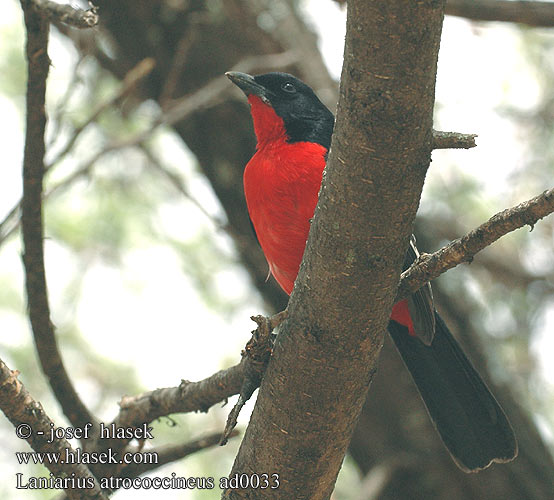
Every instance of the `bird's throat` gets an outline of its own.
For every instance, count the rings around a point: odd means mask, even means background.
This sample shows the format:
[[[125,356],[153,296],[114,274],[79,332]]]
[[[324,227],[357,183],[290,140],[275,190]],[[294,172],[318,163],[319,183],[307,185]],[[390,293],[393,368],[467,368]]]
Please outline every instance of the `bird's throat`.
[[[251,112],[253,120],[254,129],[259,147],[271,142],[280,141],[285,141],[288,137],[283,119],[277,114],[271,105],[267,104],[259,97],[251,94],[248,98],[251,108]]]

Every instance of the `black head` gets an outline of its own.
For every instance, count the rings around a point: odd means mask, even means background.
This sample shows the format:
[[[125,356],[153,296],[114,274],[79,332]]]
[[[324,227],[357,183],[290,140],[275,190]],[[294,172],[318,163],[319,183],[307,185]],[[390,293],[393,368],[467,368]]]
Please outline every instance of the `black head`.
[[[263,102],[271,106],[279,117],[283,120],[288,138],[288,142],[296,142],[305,141],[318,143],[329,149],[334,125],[334,116],[329,110],[319,99],[311,88],[300,80],[288,73],[275,72],[254,76],[237,72],[228,72],[226,74],[230,80],[238,86],[247,96],[252,95],[258,96]]]

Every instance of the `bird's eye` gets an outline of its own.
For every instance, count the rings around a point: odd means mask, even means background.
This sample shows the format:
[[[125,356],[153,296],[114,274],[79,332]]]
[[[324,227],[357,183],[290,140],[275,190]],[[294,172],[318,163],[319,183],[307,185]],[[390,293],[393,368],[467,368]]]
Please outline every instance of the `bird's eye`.
[[[282,90],[288,93],[292,93],[296,92],[296,89],[292,83],[288,82],[285,83],[281,85],[281,87]]]

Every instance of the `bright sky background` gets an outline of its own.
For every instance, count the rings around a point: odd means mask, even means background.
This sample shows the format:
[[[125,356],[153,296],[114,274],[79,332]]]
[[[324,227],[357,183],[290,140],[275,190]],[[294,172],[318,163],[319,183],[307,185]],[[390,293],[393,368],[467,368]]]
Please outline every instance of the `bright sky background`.
[[[236,362],[253,326],[249,316],[265,312],[260,299],[250,285],[246,272],[236,267],[217,275],[217,285],[220,290],[240,298],[244,305],[238,313],[227,319],[213,313],[195,293],[190,282],[182,278],[178,256],[166,247],[138,247],[126,256],[122,270],[96,264],[85,276],[83,296],[76,314],[82,333],[97,351],[109,357],[115,354],[124,362],[151,368],[139,373],[146,387],[174,386],[183,378],[198,380],[222,368],[221,359],[227,359],[225,367]],[[447,17],[445,21],[439,64],[437,99],[448,104],[437,115],[443,129],[479,134],[478,149],[461,152],[440,152],[435,154],[429,177],[430,182],[449,183],[449,171],[441,163],[462,162],[464,170],[481,177],[487,198],[492,194],[499,204],[490,206],[490,215],[521,199],[514,199],[508,178],[521,162],[520,138],[510,122],[495,111],[494,107],[507,98],[517,108],[528,109],[539,99],[539,86],[518,51],[519,39],[509,25],[483,25],[477,29],[465,20]],[[0,94],[0,135],[3,139],[3,167],[0,182],[0,218],[13,205],[21,193],[20,169],[23,145],[21,117],[11,101]],[[333,75],[338,78],[341,69],[344,32],[344,11],[330,0],[307,0],[306,9],[316,27],[325,37],[321,42],[322,51]],[[47,244],[47,272],[55,319],[57,307],[56,300],[76,268],[76,263],[65,249],[49,240]],[[181,166],[198,197],[211,213],[220,214],[221,210],[205,181],[188,166],[188,154],[169,133],[163,140],[165,150],[172,163]],[[54,35],[49,49],[53,65],[48,83],[50,99],[58,98],[65,89],[76,54]],[[212,227],[211,222],[199,211],[183,225],[182,213],[190,209],[190,202],[182,201],[165,205],[160,218],[169,233],[193,232]],[[554,385],[554,365],[549,357],[554,350],[554,336],[548,334],[554,325],[554,305],[544,319],[542,333],[534,348],[541,361],[545,377]],[[22,284],[19,242],[15,240],[1,250],[0,280],[13,275]],[[18,317],[0,310],[0,323],[14,345],[28,341],[30,334],[27,324]],[[4,31],[21,17],[19,3],[13,0],[3,3],[0,19],[0,31]],[[232,254],[232,245],[227,236],[219,234],[216,241],[225,252]],[[145,498],[138,491],[117,493],[117,498]],[[115,403],[105,418],[111,417],[116,410]],[[243,412],[242,423],[246,422],[249,412]],[[9,463],[0,452],[0,463]],[[421,208],[425,210],[425,192]],[[17,41],[23,49],[23,38]],[[508,89],[504,94],[497,89]]]

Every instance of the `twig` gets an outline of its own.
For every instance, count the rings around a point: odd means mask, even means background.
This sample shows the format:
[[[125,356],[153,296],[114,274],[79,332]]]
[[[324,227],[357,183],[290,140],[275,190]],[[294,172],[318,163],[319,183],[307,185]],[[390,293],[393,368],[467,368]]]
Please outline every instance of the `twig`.
[[[106,499],[88,468],[84,464],[65,461],[66,452],[76,457],[76,453],[66,439],[50,439],[51,431],[55,425],[45,412],[40,403],[34,400],[22,383],[18,379],[18,372],[10,370],[0,358],[0,408],[16,429],[16,435],[27,442],[36,452],[56,454],[61,457],[65,463],[49,460],[44,460],[44,464],[52,473],[51,478],[57,478],[61,481],[65,480],[67,485],[64,489],[69,498],[77,500],[85,498],[98,499]],[[77,485],[77,480],[82,482],[79,488]],[[88,486],[86,488],[82,487],[85,481]]]
[[[201,381],[193,382],[183,380],[178,387],[164,388],[145,393],[138,396],[123,397],[119,404],[120,412],[114,420],[116,427],[130,427],[137,426],[174,413],[183,413],[200,411],[205,412],[212,406],[239,392],[244,378],[247,360],[243,359],[240,363],[232,367],[220,371]]]
[[[179,83],[185,64],[201,30],[199,29],[210,21],[205,12],[194,12],[188,16],[188,28],[178,42],[172,62],[158,99],[162,109],[166,111],[168,102],[173,99]]]
[[[98,105],[89,117],[79,126],[74,130],[72,135],[63,149],[46,167],[47,171],[63,159],[71,150],[82,132],[102,114],[105,110],[114,105],[130,93],[136,87],[138,83],[151,73],[155,66],[155,61],[151,58],[146,58],[141,61],[132,69],[126,75],[120,87],[116,93]]]
[[[476,147],[475,138],[478,136],[475,134],[465,134],[454,132],[449,132],[437,131],[433,130],[433,149],[467,149]]]
[[[48,0],[23,0],[27,3],[32,2],[39,11],[51,21],[60,22],[75,28],[85,29],[96,27],[99,21],[98,8],[89,1],[90,10],[84,10],[67,5],[61,4]]]
[[[95,165],[101,158],[107,154],[122,148],[127,147],[119,142],[113,142],[97,153],[80,167],[46,191],[42,198],[44,202],[53,196],[64,192],[71,187],[73,183],[84,177],[90,175]],[[0,223],[0,245],[2,245],[14,232],[19,226],[21,221],[17,218],[23,203],[23,198],[19,203],[10,210],[6,216]]]
[[[436,278],[448,270],[464,262],[471,262],[474,256],[480,251],[508,233],[526,225],[533,226],[539,220],[554,212],[554,188],[548,190],[537,196],[514,207],[505,210],[493,216],[489,220],[460,238],[453,241],[433,254],[422,254],[419,258],[409,269],[402,273],[400,283],[395,301],[403,300],[426,283]]]
[[[248,360],[244,357],[240,363],[226,370],[222,370],[199,382],[193,382],[182,380],[180,385],[176,387],[158,389],[134,397],[123,397],[120,402],[120,411],[112,423],[117,428],[137,428],[158,418],[176,413],[205,412],[212,406],[239,392],[245,376]],[[97,435],[95,440],[87,441],[87,449],[98,453],[111,449],[113,453],[119,453],[127,447],[130,438],[120,439],[116,437],[101,439]],[[99,464],[93,469],[96,476],[103,477],[120,474],[121,465]]]
[[[49,23],[31,5],[27,0],[22,0],[21,4],[24,11],[27,34],[26,50],[28,65],[26,132],[23,166],[23,196],[21,205],[22,211],[21,215],[24,251],[23,258],[29,314],[37,350],[43,371],[47,377],[54,393],[70,422],[78,428],[92,421],[92,416],[79,398],[65,369],[58,349],[50,314],[47,292],[44,261],[42,207],[42,189],[44,173],[44,158],[45,150],[44,135],[46,122],[45,101],[46,81],[50,63],[47,53]]]
[[[473,0],[448,0],[445,10],[446,14],[467,18],[472,20],[513,22],[536,27],[550,27],[554,26],[554,3],[541,1],[480,0],[477,2]]]
[[[228,228],[225,221],[209,213],[201,203],[191,194],[186,185],[184,180],[180,175],[164,166],[156,157],[149,147],[144,144],[140,144],[139,147],[148,160],[151,166],[168,180],[178,192],[182,194],[187,199],[204,215],[210,220],[217,229],[227,230]]]
[[[120,411],[113,422],[116,427],[134,427],[174,413],[183,413],[199,411],[206,412],[212,406],[238,393],[242,390],[247,371],[253,378],[250,356],[244,355],[240,363],[228,369],[222,370],[199,382],[182,381],[179,387],[175,387],[158,389],[138,396],[122,398],[120,402]],[[283,311],[269,319],[269,328],[274,329],[285,319],[287,312]],[[112,445],[121,449],[127,443],[123,440],[119,440]],[[265,366],[255,365],[263,370]],[[108,440],[103,440],[104,444]]]
[[[62,119],[67,109],[68,104],[73,96],[81,79],[79,71],[81,65],[86,58],[81,53],[79,58],[72,70],[72,76],[70,81],[66,88],[63,96],[59,100],[55,110],[51,113],[50,124],[51,126],[48,131],[50,138],[47,147],[48,151],[55,143],[56,139],[60,136],[60,132],[62,125]]]
[[[195,24],[192,29],[188,29],[181,38],[176,48],[175,54],[165,82],[160,93],[159,102],[163,110],[168,109],[167,103],[174,98],[174,94],[185,63],[195,40],[196,40],[198,32]]]
[[[166,464],[176,461],[200,451],[218,445],[221,437],[221,433],[214,433],[198,439],[178,445],[161,447],[156,449],[148,450],[149,453],[155,453],[158,458],[156,464],[143,463],[130,465],[122,471],[121,477],[127,477],[132,478],[156,469]],[[229,437],[231,438],[239,435],[239,431],[234,431]]]
[[[252,337],[247,344],[243,353],[243,358],[246,357],[249,362],[246,367],[245,376],[241,388],[237,402],[229,414],[224,431],[221,437],[220,445],[225,445],[236,425],[239,414],[245,403],[249,400],[253,393],[259,386],[264,372],[271,355],[273,343],[272,338],[273,330],[287,318],[289,310],[285,310],[269,318],[261,315],[251,317],[252,320],[257,323],[258,327],[252,333]]]
[[[20,224],[20,216],[21,201],[19,201],[8,213],[0,223],[0,245],[2,245],[15,231],[19,226]]]
[[[49,164],[45,166],[45,173],[47,173],[69,153],[84,130],[99,117],[101,113],[130,93],[140,81],[150,74],[155,64],[152,59],[146,58],[140,62],[131,70],[126,75],[121,86],[116,93],[105,101],[99,104],[90,116],[79,126],[75,130],[65,146]],[[43,197],[44,201],[57,192],[62,192],[77,180],[89,174],[96,162],[105,155],[120,148],[126,147],[126,144],[116,141],[112,141],[102,150],[97,153],[83,165],[47,191]],[[21,204],[21,199],[8,213],[0,223],[0,246],[19,226],[18,216]]]

